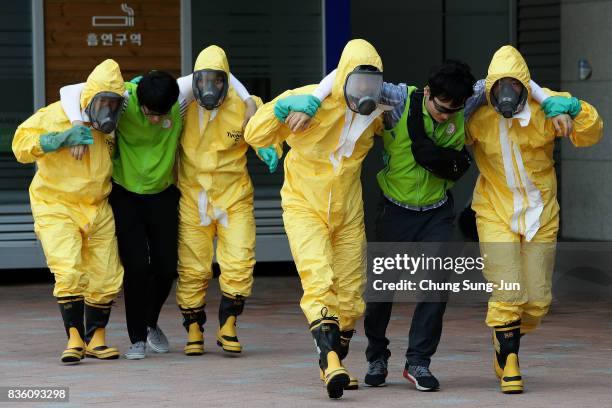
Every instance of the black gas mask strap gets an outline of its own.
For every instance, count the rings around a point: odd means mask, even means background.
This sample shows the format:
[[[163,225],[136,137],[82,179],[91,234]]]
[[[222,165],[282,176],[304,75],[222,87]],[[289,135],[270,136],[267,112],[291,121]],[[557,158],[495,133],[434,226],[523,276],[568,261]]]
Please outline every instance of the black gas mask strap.
[[[425,131],[422,109],[424,97],[423,91],[415,90],[410,97],[409,114],[407,120],[408,133],[411,140],[411,150],[415,160],[418,164],[434,175],[439,178],[453,181],[457,181],[469,169],[471,162],[471,158],[465,147],[459,152],[451,148],[447,148],[436,145],[432,139],[428,137]]]

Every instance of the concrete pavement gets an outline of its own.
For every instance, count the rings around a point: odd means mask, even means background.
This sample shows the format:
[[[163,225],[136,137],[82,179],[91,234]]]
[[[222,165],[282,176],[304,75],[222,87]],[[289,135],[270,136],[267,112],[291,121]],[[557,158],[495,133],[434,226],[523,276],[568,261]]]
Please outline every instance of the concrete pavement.
[[[78,366],[62,366],[58,360],[66,341],[60,316],[48,283],[0,285],[0,386],[66,386],[70,388],[70,403],[0,403],[0,406],[79,407],[91,404],[100,407],[282,407],[346,406],[355,407],[507,407],[612,407],[612,302],[584,304],[555,304],[541,329],[524,338],[521,347],[521,363],[526,389],[525,394],[513,396],[500,394],[491,365],[490,331],[483,324],[485,305],[450,305],[447,311],[443,338],[431,368],[441,382],[441,392],[421,394],[401,377],[412,305],[396,304],[390,328],[392,354],[387,388],[362,388],[356,391],[347,391],[341,401],[329,401],[319,379],[313,342],[298,304],[301,291],[297,277],[269,277],[256,278],[254,292],[239,320],[239,337],[244,346],[244,353],[238,357],[225,354],[214,343],[219,295],[216,279],[208,296],[205,355],[197,357],[183,356],[182,349],[186,334],[172,293],[162,312],[160,325],[170,339],[171,352],[167,354],[151,354],[142,361],[98,361],[86,359]],[[109,344],[124,351],[129,345],[125,324],[123,301],[121,297],[114,308],[108,331]],[[366,342],[360,321],[345,366],[362,381],[366,368],[364,353]]]

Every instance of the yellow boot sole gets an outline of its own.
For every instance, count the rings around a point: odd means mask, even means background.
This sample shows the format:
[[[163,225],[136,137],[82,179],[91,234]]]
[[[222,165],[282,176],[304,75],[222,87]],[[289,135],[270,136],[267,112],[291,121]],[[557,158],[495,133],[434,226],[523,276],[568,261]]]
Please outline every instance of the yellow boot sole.
[[[242,347],[240,343],[236,341],[230,341],[218,335],[217,336],[217,345],[221,347],[225,352],[238,354],[242,352]]]
[[[359,383],[357,378],[352,376],[348,372],[349,378],[349,384],[343,389],[348,390],[357,390],[359,387]],[[322,369],[320,369],[319,372],[320,376],[320,380],[325,383],[325,377]]]
[[[198,356],[204,354],[204,336],[197,323],[191,323],[188,330],[188,335],[187,342],[184,348],[185,355],[190,356]]]
[[[114,360],[119,358],[120,354],[116,348],[110,347],[104,345],[93,348],[87,348],[85,353],[86,357],[91,358],[96,358],[102,360]]]
[[[326,374],[326,379],[325,380],[327,392],[329,397],[333,399],[338,399],[342,397],[344,389],[350,384],[350,377],[347,372],[345,368],[340,368]]]
[[[65,365],[74,365],[79,363],[84,357],[83,348],[67,348],[62,354],[61,358],[61,362]]]
[[[345,367],[343,367],[337,355],[333,350],[327,353],[327,370],[324,371],[326,388],[329,398],[336,399],[341,398],[344,390],[350,383],[350,377]]]
[[[242,352],[242,347],[237,337],[236,330],[236,316],[229,316],[223,326],[219,328],[216,334],[217,345],[221,347],[225,352],[237,354]]]
[[[349,381],[348,385],[343,388],[348,391],[357,390],[359,389],[359,381],[355,376],[354,378],[351,374],[347,372],[349,376]],[[325,374],[323,374],[323,369],[322,371],[319,367],[319,379],[324,382],[325,382]]]
[[[66,348],[63,352],[61,358],[61,362],[65,365],[71,365],[78,364],[84,357],[84,343],[77,329],[72,327],[69,330],[69,339]]]
[[[118,359],[120,354],[118,350],[112,347],[108,347],[105,343],[105,328],[97,328],[94,333],[90,341],[85,348],[85,356],[89,358],[95,358],[103,360],[111,360]]]
[[[184,350],[184,354],[188,356],[198,356],[203,354],[204,352],[204,346],[203,341],[201,342],[197,341],[199,342],[190,342],[185,345]]]

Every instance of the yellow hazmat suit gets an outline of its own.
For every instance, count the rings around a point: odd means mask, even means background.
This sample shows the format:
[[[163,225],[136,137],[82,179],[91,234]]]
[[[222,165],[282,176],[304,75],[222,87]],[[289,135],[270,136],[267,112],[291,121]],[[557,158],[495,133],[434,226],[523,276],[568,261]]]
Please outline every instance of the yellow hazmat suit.
[[[245,105],[231,86],[222,104],[217,110],[205,110],[195,101],[190,104],[186,113],[183,133],[180,141],[178,186],[181,192],[179,233],[177,303],[182,310],[200,309],[204,306],[207,287],[212,276],[213,240],[217,236],[217,258],[221,271],[219,282],[224,296],[231,298],[244,298],[251,294],[253,268],[255,263],[254,251],[255,245],[255,222],[253,212],[253,187],[247,169],[247,145],[244,141],[242,127],[245,111]],[[195,63],[194,71],[205,69],[222,70],[229,76],[229,65],[224,51],[215,45],[202,50]],[[259,106],[262,101],[254,96]]]
[[[61,107],[60,102],[55,102],[37,112],[18,127],[14,137],[12,147],[17,160],[22,163],[36,162],[38,168],[29,189],[36,233],[42,244],[48,266],[55,277],[54,296],[59,298],[84,297],[87,304],[95,305],[107,305],[115,298],[121,287],[123,272],[118,256],[113,215],[107,200],[111,187],[112,164],[110,154],[113,138],[91,128],[94,141],[81,161],[71,157],[69,149],[65,147],[51,153],[44,153],[40,144],[40,136],[50,132],[67,130],[72,126]],[[81,108],[85,108],[97,93],[105,91],[124,95],[124,82],[117,63],[112,60],[106,60],[95,68],[89,76],[81,96]]]
[[[281,191],[284,223],[291,249],[303,285],[302,309],[310,324],[325,317],[337,316],[342,331],[352,330],[357,319],[363,314],[364,306],[362,295],[365,282],[365,251],[366,243],[363,216],[362,188],[360,180],[361,164],[373,144],[373,136],[383,130],[379,110],[367,117],[358,115],[348,110],[343,93],[343,85],[348,74],[360,65],[371,65],[382,71],[382,62],[374,47],[364,40],[352,40],[346,46],[341,57],[331,95],[323,101],[307,130],[294,134],[276,118],[273,111],[276,101],[290,95],[308,94],[317,86],[313,85],[284,92],[274,100],[264,105],[249,122],[245,136],[247,142],[257,149],[286,140],[291,148],[284,161],[285,180]]]
[[[105,328],[109,320],[111,304],[121,288],[123,269],[119,261],[113,214],[107,199],[111,189],[111,182],[113,137],[90,128],[93,141],[80,161],[72,157],[69,148],[65,147],[46,153],[41,147],[41,136],[53,132],[63,132],[73,127],[58,101],[41,109],[19,126],[15,134],[12,147],[17,160],[23,163],[37,162],[38,169],[30,186],[30,199],[36,232],[45,253],[48,266],[55,278],[54,296],[57,297],[69,342],[61,357],[63,364],[77,364],[85,356],[106,360],[118,359],[119,351],[105,344]],[[97,93],[110,92],[123,96],[125,88],[118,64],[110,58],[98,65],[89,76],[81,96],[81,109],[86,108]]]
[[[511,119],[505,119],[490,105],[490,93],[495,82],[504,77],[511,77],[518,80],[531,92],[529,85],[530,75],[527,65],[518,51],[510,46],[504,46],[495,53],[489,67],[486,82],[486,93],[489,103],[474,113],[467,126],[468,143],[473,143],[476,162],[481,173],[475,188],[472,207],[476,213],[477,226],[482,252],[486,254],[484,274],[488,281],[499,284],[503,282],[520,283],[520,290],[495,290],[490,298],[486,324],[492,327],[506,326],[521,320],[521,332],[526,333],[536,328],[550,306],[555,246],[559,223],[559,206],[556,199],[557,187],[553,157],[555,129],[551,121],[546,118],[538,103],[529,96],[525,108]],[[594,145],[602,136],[603,123],[594,107],[581,100],[581,111],[574,119],[574,128],[570,141],[577,147]],[[569,96],[569,94],[547,91],[551,95]]]

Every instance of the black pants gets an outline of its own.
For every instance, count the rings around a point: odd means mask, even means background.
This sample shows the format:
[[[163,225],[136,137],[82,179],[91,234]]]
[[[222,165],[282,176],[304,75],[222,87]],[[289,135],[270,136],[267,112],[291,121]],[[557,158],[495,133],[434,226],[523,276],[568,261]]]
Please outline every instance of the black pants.
[[[138,194],[130,192],[114,182],[110,199],[114,215],[120,256],[124,269],[124,291],[127,327],[131,342],[146,341],[147,335],[147,326],[155,328],[162,307],[170,292],[173,282],[177,275],[178,209],[180,194],[176,186],[171,186],[162,192],[155,194]]]
[[[378,242],[446,242],[452,239],[454,216],[454,203],[449,191],[449,197],[447,202],[439,208],[421,212],[405,209],[392,203],[385,198],[381,197],[376,224],[376,237]],[[415,308],[409,334],[409,344],[406,356],[407,364],[429,366],[431,357],[435,353],[441,337],[443,318],[446,307],[446,302],[418,302]],[[366,306],[364,326],[368,342],[366,353],[367,360],[371,361],[383,356],[387,358],[391,355],[388,347],[389,341],[386,336],[386,330],[389,323],[393,302],[368,302]]]

